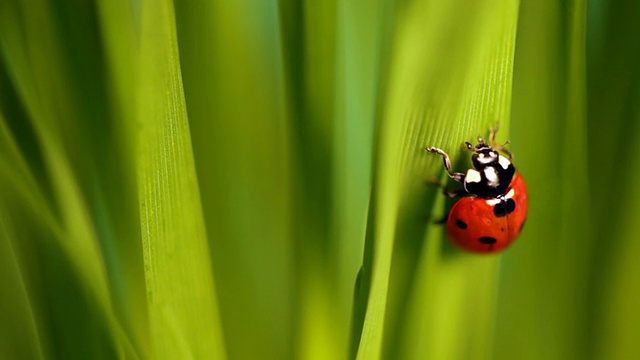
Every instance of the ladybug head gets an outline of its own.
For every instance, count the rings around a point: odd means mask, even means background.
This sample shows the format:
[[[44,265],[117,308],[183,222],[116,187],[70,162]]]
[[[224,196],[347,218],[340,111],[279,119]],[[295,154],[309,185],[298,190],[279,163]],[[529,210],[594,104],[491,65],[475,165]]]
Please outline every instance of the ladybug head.
[[[487,166],[495,164],[499,162],[499,155],[498,151],[489,146],[486,142],[482,137],[478,137],[478,144],[474,147],[470,142],[466,142],[467,149],[474,151],[474,153],[472,156],[472,161],[474,168],[479,170]]]

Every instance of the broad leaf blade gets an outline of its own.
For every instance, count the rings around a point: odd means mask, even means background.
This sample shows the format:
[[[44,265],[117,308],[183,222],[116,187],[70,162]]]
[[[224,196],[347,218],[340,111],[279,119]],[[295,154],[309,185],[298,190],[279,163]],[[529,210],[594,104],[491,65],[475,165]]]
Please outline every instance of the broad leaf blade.
[[[193,156],[181,79],[173,7],[170,1],[142,4],[140,64],[139,115],[141,129],[138,145],[138,164],[141,222],[149,312],[152,356],[167,359],[190,358],[224,358],[225,354],[218,314],[212,269]]]
[[[441,250],[442,232],[427,230],[428,223],[443,212],[432,210],[436,189],[426,187],[425,180],[441,171],[441,159],[426,153],[424,146],[438,146],[447,150],[454,158],[458,157],[461,142],[487,132],[489,127],[500,121],[502,129],[501,138],[508,133],[513,56],[518,10],[518,1],[497,1],[481,3],[424,1],[399,5],[390,64],[389,81],[379,128],[376,180],[374,184],[374,202],[371,243],[373,258],[370,278],[371,287],[358,357],[369,359],[383,356],[428,357],[438,358],[461,355],[454,338],[432,336],[447,312],[440,312],[444,305],[459,315],[460,323],[453,323],[446,333],[465,332],[470,336],[480,336],[472,351],[476,354],[488,354],[490,338],[486,337],[486,327],[492,327],[494,290],[497,274],[496,257],[477,258]],[[450,297],[463,296],[468,292],[474,292],[482,301],[477,322],[465,321],[464,314],[476,305],[463,302],[445,304]],[[476,284],[484,290],[479,292],[470,284]],[[477,273],[487,274],[480,278],[472,278]],[[429,231],[424,244],[425,231]]]

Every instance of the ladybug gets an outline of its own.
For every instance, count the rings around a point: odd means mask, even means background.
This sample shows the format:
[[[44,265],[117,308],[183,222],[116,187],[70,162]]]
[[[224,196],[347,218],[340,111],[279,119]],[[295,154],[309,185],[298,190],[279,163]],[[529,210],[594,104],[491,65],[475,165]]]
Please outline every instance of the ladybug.
[[[527,187],[521,174],[517,173],[512,161],[514,156],[505,146],[508,142],[503,145],[496,144],[494,140],[497,129],[491,129],[489,143],[479,136],[478,143],[475,147],[469,142],[465,142],[467,149],[473,152],[471,159],[473,166],[465,174],[453,172],[448,154],[439,148],[427,147],[426,151],[443,156],[445,168],[450,178],[463,184],[463,189],[445,193],[450,196],[464,196],[455,203],[447,216],[446,225],[448,237],[458,246],[467,251],[479,253],[496,253],[506,248],[518,237],[525,223],[528,207]],[[508,157],[503,156],[499,152],[505,153]]]

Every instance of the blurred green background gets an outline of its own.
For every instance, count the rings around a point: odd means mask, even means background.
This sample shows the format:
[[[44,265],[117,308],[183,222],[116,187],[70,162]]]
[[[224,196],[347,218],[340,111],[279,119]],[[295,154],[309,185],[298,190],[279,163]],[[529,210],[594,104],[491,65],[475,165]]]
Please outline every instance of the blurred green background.
[[[0,4],[0,358],[5,359],[515,359],[640,359],[640,205],[640,164],[635,155],[640,140],[640,3],[622,0],[395,0],[312,1],[308,0],[88,0],[3,0]],[[446,242],[442,227],[434,224],[451,204],[425,181],[444,176],[440,158],[424,152],[424,146],[439,146],[453,155],[458,170],[470,166],[459,146],[500,122],[499,142],[510,138],[516,164],[528,182],[531,209],[522,237],[502,255],[482,256],[464,253]]]

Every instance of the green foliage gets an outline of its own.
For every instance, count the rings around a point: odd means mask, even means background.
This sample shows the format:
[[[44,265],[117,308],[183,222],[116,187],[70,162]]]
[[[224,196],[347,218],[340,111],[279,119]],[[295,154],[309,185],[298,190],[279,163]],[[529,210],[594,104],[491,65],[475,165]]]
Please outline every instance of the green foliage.
[[[176,0],[147,1],[105,0],[83,1],[4,0],[0,10],[0,358],[255,359],[415,358],[624,359],[640,357],[640,291],[637,237],[640,165],[632,154],[640,136],[639,26],[635,18],[640,6],[624,1],[451,0],[239,1]],[[516,165],[527,180],[530,194],[530,215],[521,238],[503,254],[490,256],[467,254],[453,247],[435,222],[453,204],[426,180],[444,178],[441,159],[424,151],[424,146],[438,146],[451,153],[457,170],[469,166],[460,145],[500,123],[499,141],[511,139]]]

